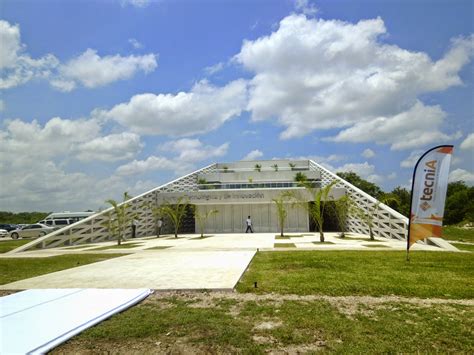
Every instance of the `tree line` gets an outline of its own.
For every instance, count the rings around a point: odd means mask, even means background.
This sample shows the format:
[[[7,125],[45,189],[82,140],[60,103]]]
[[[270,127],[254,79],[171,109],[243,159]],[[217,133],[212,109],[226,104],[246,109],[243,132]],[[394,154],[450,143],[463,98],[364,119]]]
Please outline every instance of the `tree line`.
[[[474,186],[467,186],[465,182],[461,181],[456,181],[448,184],[444,217],[443,224],[448,225],[463,223],[474,223]],[[354,172],[337,173],[337,175],[358,188],[379,200],[387,200],[386,204],[407,217],[409,216],[410,202],[411,195],[409,190],[399,186],[388,192],[384,192],[380,187],[373,183],[363,179]]]
[[[37,222],[43,219],[52,212],[21,212],[17,213],[5,211],[0,211],[0,224],[32,224]]]

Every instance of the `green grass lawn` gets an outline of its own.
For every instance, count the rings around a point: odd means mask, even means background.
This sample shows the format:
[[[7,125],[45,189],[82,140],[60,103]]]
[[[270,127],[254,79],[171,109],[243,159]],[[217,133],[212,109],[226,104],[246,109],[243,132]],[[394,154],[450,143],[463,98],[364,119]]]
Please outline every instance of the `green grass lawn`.
[[[274,248],[294,248],[297,246],[293,243],[274,243]]]
[[[466,244],[456,243],[452,243],[452,245],[461,250],[470,251],[470,252],[474,252],[474,244]]]
[[[222,295],[211,298],[205,293],[181,293],[174,296],[152,295],[142,303],[87,330],[56,349],[52,353],[130,353],[166,353],[173,354],[186,353],[215,354],[238,353],[250,354],[281,353],[315,353],[319,351],[338,353],[472,353],[474,346],[472,334],[474,316],[473,307],[456,304],[416,304],[404,302],[375,302],[371,299],[325,300],[284,299],[276,294],[274,299],[263,298],[250,299],[241,294]]]
[[[272,292],[286,294],[319,294],[336,296],[355,295],[368,295],[377,296],[393,294],[403,296],[453,298],[474,298],[474,259],[471,254],[440,252],[411,252],[411,262],[405,262],[405,252],[391,251],[311,251],[285,252],[259,252],[254,258],[248,270],[238,284],[237,289],[241,292],[266,293]],[[259,288],[253,288],[254,281],[258,282]]]
[[[5,253],[9,251],[13,250],[19,247],[32,241],[31,239],[20,239],[16,240],[0,241],[0,253]]]
[[[453,226],[444,226],[443,229],[443,238],[450,240],[469,242],[473,242],[474,244],[474,229],[466,229]]]
[[[124,255],[118,254],[70,254],[43,258],[0,258],[0,284],[4,284],[32,277],[71,268],[96,262]]]

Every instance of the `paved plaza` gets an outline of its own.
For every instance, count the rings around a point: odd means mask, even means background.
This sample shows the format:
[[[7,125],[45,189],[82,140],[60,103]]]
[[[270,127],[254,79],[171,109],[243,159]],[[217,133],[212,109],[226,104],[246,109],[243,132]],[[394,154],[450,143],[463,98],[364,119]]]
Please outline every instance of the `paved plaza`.
[[[315,233],[291,234],[284,238],[279,237],[273,233],[255,233],[253,234],[224,234],[208,236],[201,238],[197,235],[180,236],[177,239],[169,235],[160,238],[152,237],[126,240],[123,248],[116,248],[116,242],[108,242],[61,248],[39,250],[14,254],[5,254],[1,257],[49,257],[57,255],[83,253],[123,253],[124,256],[15,282],[0,286],[0,289],[63,288],[149,288],[157,290],[186,290],[195,289],[232,290],[248,266],[257,250],[265,251],[280,250],[376,250],[406,250],[406,241],[379,238],[371,242],[367,236],[350,233],[345,239],[338,238],[336,233],[325,233],[325,244],[319,243],[319,235]],[[439,247],[416,244],[412,250],[431,250],[442,251]]]

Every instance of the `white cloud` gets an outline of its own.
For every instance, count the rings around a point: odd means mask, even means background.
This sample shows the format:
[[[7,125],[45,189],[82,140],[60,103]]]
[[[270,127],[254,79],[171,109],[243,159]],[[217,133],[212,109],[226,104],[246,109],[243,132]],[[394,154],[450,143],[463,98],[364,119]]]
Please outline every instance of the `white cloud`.
[[[109,162],[132,159],[143,148],[143,144],[140,141],[140,137],[133,133],[124,132],[120,134],[112,134],[107,136],[95,138],[95,139],[82,143],[78,148],[79,152],[77,156],[78,159],[84,161],[105,161]]]
[[[140,49],[144,47],[142,43],[141,43],[137,40],[135,38],[131,38],[127,41],[136,49]]]
[[[245,156],[240,160],[255,160],[263,156],[263,154],[260,150],[256,149],[251,151]]]
[[[376,155],[374,151],[369,148],[365,149],[361,155],[365,158],[368,159],[375,157],[375,155]]]
[[[189,163],[202,161],[208,159],[224,156],[227,152],[229,147],[229,143],[225,143],[219,146],[205,145],[198,139],[192,139],[184,138],[179,140],[171,141],[166,143],[161,146],[161,150],[167,151],[180,154],[176,159],[182,162],[189,162]]]
[[[397,177],[397,173],[395,172],[390,173],[387,177],[387,178],[391,180],[392,180],[396,178]]]
[[[353,172],[365,179],[371,182],[376,183],[380,183],[384,180],[383,176],[375,173],[375,166],[366,162],[362,163],[348,163],[336,168],[329,169],[336,172]]]
[[[25,46],[21,44],[20,29],[18,25],[11,25],[8,21],[0,20],[0,70],[1,74],[0,79],[0,89],[8,89],[22,84],[33,79],[44,78],[48,78],[53,70],[58,66],[59,62],[55,56],[48,54],[38,59],[32,59],[29,55],[24,53]]]
[[[1,71],[0,82],[0,89],[7,89],[15,87],[34,79],[48,80],[53,87],[59,90],[68,92],[76,88],[78,84],[91,88],[106,85],[118,80],[129,79],[139,71],[149,73],[156,69],[157,65],[155,53],[141,56],[132,55],[124,57],[117,55],[100,57],[94,49],[87,49],[84,53],[62,65],[54,55],[49,54],[37,59],[31,58],[25,51],[26,46],[21,43],[20,30],[19,25],[12,25],[6,21],[0,20],[0,67]]]
[[[471,172],[463,169],[458,168],[458,169],[453,170],[449,175],[449,180],[450,182],[459,181],[464,181],[467,185],[472,186],[474,185],[474,173]]]
[[[135,160],[129,163],[123,165],[117,168],[117,173],[123,176],[138,175],[154,171],[172,171],[178,176],[196,169],[196,163],[200,162],[227,154],[229,144],[225,143],[219,146],[205,145],[197,139],[185,139],[166,142],[159,147],[160,150],[177,154],[171,158],[160,156],[150,156],[144,160]]]
[[[151,0],[121,0],[122,7],[123,6],[130,5],[139,8],[144,8],[148,6],[151,2]]]
[[[402,161],[401,160],[400,166],[404,168],[410,168],[410,169],[414,168],[414,167],[416,163],[424,152],[423,150],[416,150],[412,152],[411,152],[409,156]]]
[[[96,50],[88,49],[83,53],[59,68],[59,77],[51,82],[54,87],[63,91],[70,91],[76,87],[79,83],[88,88],[93,88],[106,85],[115,81],[128,79],[135,75],[139,70],[145,73],[149,73],[155,70],[157,66],[156,57],[153,53],[141,56],[136,56],[132,55],[125,57],[119,55],[99,57]]]
[[[310,16],[314,16],[318,11],[317,7],[313,4],[311,4],[309,0],[295,0],[295,9],[300,12],[306,15]]]
[[[470,150],[474,149],[474,133],[470,133],[464,140],[459,147],[463,150]]]
[[[162,170],[166,170],[175,171],[182,168],[182,164],[175,160],[171,160],[165,157],[154,156],[150,156],[145,160],[134,160],[126,164],[120,166],[116,169],[117,174],[124,176],[129,175],[138,175],[146,173],[151,171]]]
[[[439,126],[443,123],[443,120],[446,115],[439,106],[425,106],[419,101],[412,107],[406,111],[390,117],[379,117],[368,120],[363,120],[344,130],[331,140],[338,142],[353,142],[357,143],[374,141],[380,144],[391,144],[391,149],[397,150],[408,149],[419,147],[435,142],[445,142],[454,139],[459,138],[460,132],[450,135],[443,133],[439,130]]]
[[[161,135],[184,136],[208,132],[217,128],[230,119],[239,115],[245,106],[247,97],[246,82],[242,80],[236,80],[223,87],[217,87],[210,84],[206,81],[201,81],[195,84],[190,92],[180,92],[176,95],[170,94],[142,94],[133,96],[128,103],[124,103],[117,105],[107,112],[102,113],[107,117],[113,119],[137,133],[148,135]]]
[[[204,68],[204,70],[208,75],[212,75],[223,70],[225,66],[225,63],[221,62],[218,63],[214,65]]]
[[[78,144],[91,140],[98,136],[101,128],[97,121],[81,119],[75,120],[63,119],[59,117],[54,117],[42,126],[35,120],[31,122],[26,122],[19,119],[12,120],[7,122],[5,131],[0,131],[0,151],[1,161],[11,161],[14,163],[17,161],[28,162],[36,160],[40,158],[46,160],[58,156],[64,156],[74,152]]]
[[[413,52],[379,41],[379,37],[387,33],[384,22],[380,18],[360,21],[354,24],[335,20],[309,19],[302,15],[290,15],[282,20],[278,29],[270,35],[251,41],[245,41],[235,60],[255,75],[250,82],[250,97],[248,107],[254,121],[275,120],[286,129],[280,134],[283,139],[299,137],[316,130],[336,128],[347,128],[335,141],[359,141],[363,142],[375,140],[381,144],[390,143],[394,149],[406,149],[439,140],[447,140],[448,136],[440,131],[445,115],[439,106],[426,107],[418,100],[418,96],[424,93],[440,91],[462,83],[458,72],[472,57],[473,37],[455,40],[445,56],[434,62],[424,52]],[[373,121],[381,122],[383,126],[382,133],[405,137],[410,131],[401,122],[408,115],[413,117],[416,110],[431,114],[431,120],[415,116],[423,122],[410,122],[410,127],[417,130],[408,137],[407,142],[389,138],[388,142],[369,130],[362,131],[358,125],[373,129]],[[412,137],[420,137],[419,143]]]

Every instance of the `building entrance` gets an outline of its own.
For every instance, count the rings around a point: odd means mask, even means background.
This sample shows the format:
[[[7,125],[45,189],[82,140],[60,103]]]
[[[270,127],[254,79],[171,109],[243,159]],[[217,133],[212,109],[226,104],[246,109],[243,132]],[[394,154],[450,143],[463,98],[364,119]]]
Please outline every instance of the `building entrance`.
[[[252,226],[254,233],[275,232],[276,234],[279,230],[277,211],[275,204],[268,204],[262,203],[260,204],[233,204],[211,205],[197,205],[196,207],[199,213],[205,213],[210,210],[214,209],[219,212],[210,216],[207,222],[206,232],[215,233],[244,233],[246,229],[246,218],[251,215],[252,222]],[[285,227],[285,231],[290,232],[307,232],[309,229],[308,213],[302,207],[294,207],[288,205],[287,210],[288,214]],[[196,233],[200,232],[196,229]]]

